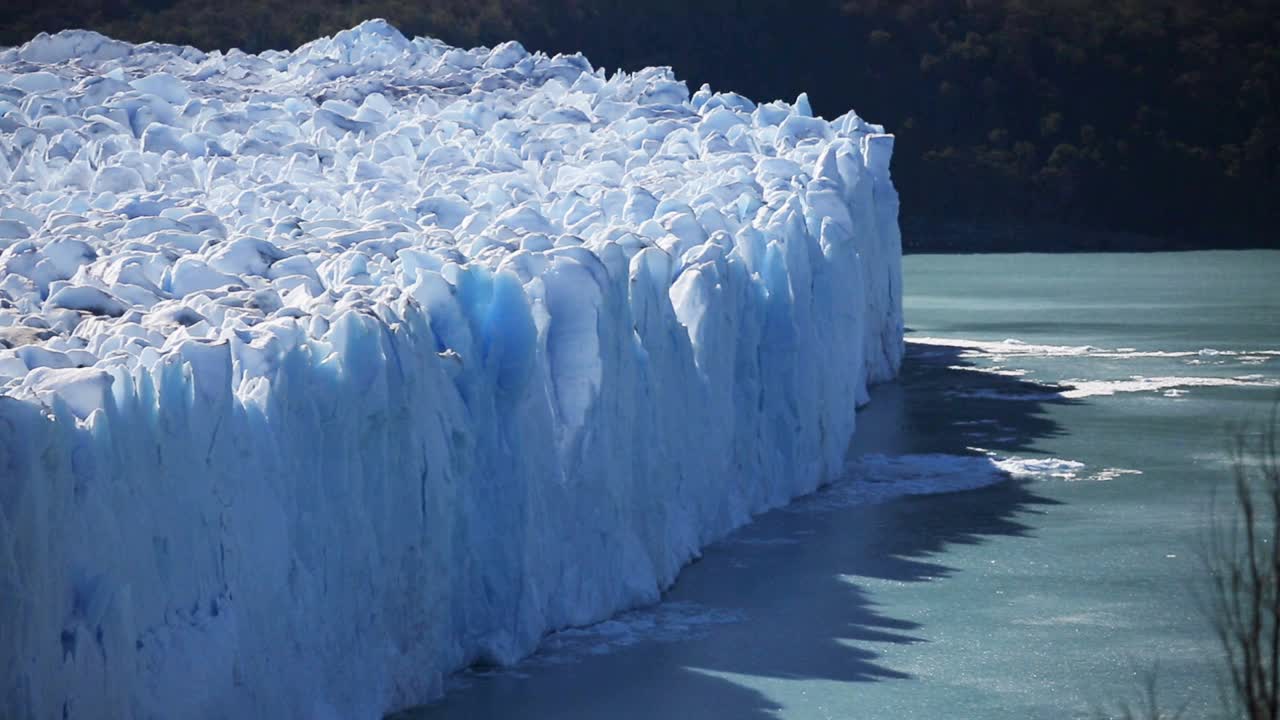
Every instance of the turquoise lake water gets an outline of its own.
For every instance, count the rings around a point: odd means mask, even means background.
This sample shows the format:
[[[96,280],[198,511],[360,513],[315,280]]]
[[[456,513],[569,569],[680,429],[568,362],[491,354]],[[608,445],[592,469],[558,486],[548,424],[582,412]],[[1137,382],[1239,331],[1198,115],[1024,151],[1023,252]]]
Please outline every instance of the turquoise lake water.
[[[1137,693],[1143,673],[1155,667],[1160,695],[1171,708],[1187,704],[1186,718],[1218,716],[1218,649],[1192,589],[1205,577],[1197,549],[1208,525],[1210,492],[1227,480],[1230,438],[1241,427],[1254,432],[1280,394],[1280,251],[1137,254],[913,256],[905,260],[908,355],[900,382],[875,388],[871,405],[861,411],[847,479],[765,516],[705,551],[660,603],[595,626],[551,635],[537,654],[516,667],[460,673],[443,701],[409,712],[413,718],[1085,718]]]

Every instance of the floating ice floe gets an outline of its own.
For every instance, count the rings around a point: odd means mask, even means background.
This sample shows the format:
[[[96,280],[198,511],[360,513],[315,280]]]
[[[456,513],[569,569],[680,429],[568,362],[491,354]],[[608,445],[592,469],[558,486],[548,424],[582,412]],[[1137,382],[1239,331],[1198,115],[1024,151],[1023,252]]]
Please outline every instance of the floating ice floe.
[[[1108,360],[1151,359],[1176,359],[1187,365],[1225,364],[1260,365],[1280,355],[1277,350],[1220,350],[1208,348],[1193,351],[1139,350],[1132,348],[1109,350],[1087,345],[1081,346],[1033,344],[1014,339],[987,341],[957,338],[913,337],[906,341],[924,347],[960,348],[959,357],[983,361],[989,364],[949,365],[949,370],[1010,377],[1027,377],[1028,369],[1004,367],[1001,363],[1021,359],[1101,359]],[[952,395],[973,399],[1020,401],[1046,401],[1058,398],[1075,399],[1129,393],[1155,392],[1170,398],[1183,397],[1192,388],[1219,387],[1280,387],[1280,380],[1257,373],[1233,376],[1133,375],[1123,378],[1069,379],[1044,382],[1029,380],[1014,390],[978,387],[952,390]]]
[[[1200,364],[1210,358],[1233,358],[1250,363],[1261,363],[1280,355],[1280,350],[1267,349],[1244,351],[1203,348],[1196,350],[1141,350],[1134,348],[1123,348],[1109,349],[1086,345],[1079,346],[1029,343],[1013,338],[996,341],[988,341],[954,338],[911,336],[905,342],[921,345],[963,349],[960,357],[968,358],[987,357],[999,361],[1022,357],[1039,358],[1082,357],[1110,359],[1174,358],[1183,359],[1188,364]]]
[[[1160,392],[1167,397],[1177,397],[1186,393],[1188,388],[1211,387],[1280,387],[1280,381],[1255,375],[1235,377],[1197,377],[1179,376],[1151,377],[1135,376],[1121,380],[1090,380],[1072,379],[1063,381],[1064,386],[1070,386],[1061,393],[1063,397],[1078,398],[1113,395],[1119,393]]]
[[[665,68],[607,75],[579,55],[532,55],[515,43],[464,51],[372,21],[289,52],[241,53],[123,42],[72,30],[0,51],[0,638],[0,716],[367,718],[438,695],[445,674],[474,662],[508,663],[531,651],[548,630],[588,624],[654,599],[701,546],[838,473],[868,383],[893,377],[902,357],[899,208],[888,170],[894,138],[851,113],[832,121],[811,117],[806,100],[757,104],[734,93],[692,92]]]
[[[1080,461],[1051,457],[1028,457],[1008,456],[976,447],[969,449],[972,454],[929,453],[897,455],[867,454],[851,460],[841,480],[791,505],[789,509],[795,512],[828,511],[859,505],[882,503],[908,496],[950,493],[983,488],[1013,479],[1048,481],[1108,481],[1124,475],[1141,475],[1140,469],[1104,468],[1091,472],[1086,464]]]

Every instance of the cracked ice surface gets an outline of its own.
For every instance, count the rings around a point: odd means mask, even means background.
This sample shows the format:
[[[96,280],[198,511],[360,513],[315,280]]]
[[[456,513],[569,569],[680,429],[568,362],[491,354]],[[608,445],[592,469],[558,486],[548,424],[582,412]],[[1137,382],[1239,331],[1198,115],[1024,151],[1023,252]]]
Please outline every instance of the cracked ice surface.
[[[11,717],[368,717],[438,695],[444,674],[475,661],[509,662],[530,651],[548,630],[590,623],[657,597],[699,549],[760,511],[812,490],[839,470],[868,383],[895,375],[902,347],[897,197],[887,173],[893,138],[851,113],[831,122],[811,117],[807,100],[759,105],[732,93],[690,92],[664,68],[609,76],[578,56],[530,55],[515,43],[463,51],[373,21],[288,52],[207,54],[191,48],[120,43],[89,32],[65,32],[0,51],[0,716]]]

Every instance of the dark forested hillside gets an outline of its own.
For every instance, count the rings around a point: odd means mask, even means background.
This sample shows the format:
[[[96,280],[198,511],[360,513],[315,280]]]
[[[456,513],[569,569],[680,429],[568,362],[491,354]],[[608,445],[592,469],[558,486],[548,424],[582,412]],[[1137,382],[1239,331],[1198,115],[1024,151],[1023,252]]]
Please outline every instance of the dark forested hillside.
[[[175,42],[206,48],[284,49],[372,17],[385,17],[407,34],[430,34],[466,46],[516,38],[532,50],[584,52],[595,64],[614,69],[665,63],[695,86],[703,82],[765,100],[809,92],[815,111],[830,117],[852,108],[899,135],[894,171],[903,198],[908,244],[918,249],[993,248],[1280,246],[1272,233],[1280,212],[1280,0],[808,0],[654,0],[650,2],[611,0],[176,0],[12,0],[0,13],[0,44],[20,43],[40,31],[87,26],[124,39]]]

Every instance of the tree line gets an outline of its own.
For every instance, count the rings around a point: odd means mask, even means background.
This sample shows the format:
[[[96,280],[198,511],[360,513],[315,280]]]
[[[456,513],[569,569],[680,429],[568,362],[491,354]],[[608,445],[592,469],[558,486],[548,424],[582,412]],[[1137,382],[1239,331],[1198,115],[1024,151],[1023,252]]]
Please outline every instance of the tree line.
[[[703,82],[760,100],[790,98],[806,90],[817,113],[831,118],[852,108],[898,135],[893,174],[902,195],[908,246],[917,249],[988,248],[997,228],[1022,228],[1001,236],[1007,249],[1046,250],[1100,245],[1158,247],[1280,246],[1275,237],[1280,211],[1280,0],[807,0],[648,0],[310,0],[14,0],[0,15],[0,44],[19,44],[41,31],[85,26],[125,40],[173,42],[209,49],[286,49],[374,17],[385,17],[408,35],[428,34],[463,47],[516,39],[532,50],[582,53],[608,70],[668,64],[695,88]]]

